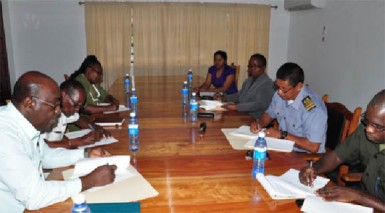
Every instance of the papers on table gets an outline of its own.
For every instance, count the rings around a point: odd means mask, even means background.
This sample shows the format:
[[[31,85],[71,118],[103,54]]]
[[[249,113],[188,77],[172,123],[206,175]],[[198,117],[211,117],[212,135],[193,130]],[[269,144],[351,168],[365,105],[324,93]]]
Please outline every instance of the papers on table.
[[[113,137],[109,137],[101,140],[92,144],[80,147],[78,148],[87,148],[104,145],[110,144],[118,142],[118,140]],[[78,138],[83,136],[89,133],[92,130],[86,129],[81,130],[67,133],[65,135],[70,139]]]
[[[115,174],[123,174],[127,173],[127,169],[130,164],[130,156],[122,155],[118,155],[116,156],[103,157],[95,158],[86,158],[79,161],[75,164],[75,168],[73,174],[73,175],[77,177],[82,176],[88,174],[98,167],[104,165],[108,164],[109,165],[116,165],[117,167],[117,171],[116,169]]]
[[[128,111],[131,109],[123,105],[119,105],[119,109],[118,110],[108,111],[102,112],[105,114],[118,113],[119,112]]]
[[[130,202],[137,201],[156,196],[159,194],[151,185],[136,169],[130,166],[126,168],[126,172],[121,173],[117,173],[114,183],[105,186],[92,188],[81,193],[85,195],[87,203],[109,203]],[[70,179],[77,176],[74,175],[74,169],[70,169],[63,172],[63,176],[65,180]]]
[[[200,106],[198,107],[205,109],[205,110],[214,111],[224,111],[227,110],[221,107],[224,103],[220,102],[222,101],[212,100],[200,100]]]
[[[253,149],[257,138],[258,138],[258,134],[250,131],[250,126],[242,125],[244,126],[242,126],[235,130],[230,132],[230,135],[244,139],[250,139],[243,145],[248,149]],[[267,149],[270,150],[285,152],[290,152],[292,151],[294,146],[294,142],[289,140],[279,139],[268,137],[265,138],[267,145]]]
[[[200,97],[205,97],[203,96],[209,97],[213,97],[215,94],[215,92],[199,92]]]
[[[235,130],[230,133],[231,135],[236,136],[237,136],[249,139],[254,138],[254,139],[258,138],[258,133],[254,133],[250,131],[250,126],[244,125],[242,125],[242,126]]]
[[[322,213],[326,212],[331,213],[340,213],[344,212],[355,213],[369,213],[373,212],[373,209],[368,207],[346,203],[330,201],[326,201],[321,198],[322,197],[310,196],[306,196],[304,203],[301,209],[302,212],[311,213]]]
[[[262,174],[257,174],[257,179],[271,197],[273,199],[293,199],[304,198],[309,195],[313,195],[314,191],[325,186],[329,181],[329,179],[322,177],[318,176],[313,183],[313,187],[306,186],[299,182],[299,171],[294,169],[287,170],[287,172],[280,176],[271,176],[269,175],[265,176]]]

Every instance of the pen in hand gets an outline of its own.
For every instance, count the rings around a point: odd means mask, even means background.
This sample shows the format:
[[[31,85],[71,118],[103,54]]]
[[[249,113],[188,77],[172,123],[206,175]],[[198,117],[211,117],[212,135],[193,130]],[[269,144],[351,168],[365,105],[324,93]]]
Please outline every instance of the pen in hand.
[[[88,124],[88,126],[91,131],[95,131],[94,127],[90,124]],[[105,133],[104,135],[103,133],[103,138],[106,139]]]

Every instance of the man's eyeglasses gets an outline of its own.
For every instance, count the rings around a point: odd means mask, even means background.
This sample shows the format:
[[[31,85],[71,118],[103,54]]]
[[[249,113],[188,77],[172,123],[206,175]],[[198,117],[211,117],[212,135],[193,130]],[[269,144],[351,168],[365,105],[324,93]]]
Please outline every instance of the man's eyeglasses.
[[[48,102],[35,96],[30,97],[33,98],[51,107],[53,111],[54,110],[57,110],[55,109],[60,108],[61,102],[60,98],[59,101],[54,104]]]
[[[366,117],[366,115],[364,112],[361,116],[361,122],[365,127],[370,126],[372,126],[375,130],[375,132],[380,132],[385,131],[385,126],[380,125],[375,123],[370,122]]]
[[[78,107],[79,109],[83,108],[83,104],[79,103],[74,100],[73,99],[70,95],[68,95],[69,99],[69,100],[71,103],[75,108]]]
[[[290,90],[294,89],[295,86],[289,89],[285,90],[281,88],[275,83],[273,85],[273,89],[276,91],[280,90],[283,94],[285,94],[289,92]]]

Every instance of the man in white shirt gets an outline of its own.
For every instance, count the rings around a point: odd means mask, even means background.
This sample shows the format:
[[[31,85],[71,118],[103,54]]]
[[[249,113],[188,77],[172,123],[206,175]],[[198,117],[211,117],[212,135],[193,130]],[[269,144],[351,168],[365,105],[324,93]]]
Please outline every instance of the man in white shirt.
[[[82,108],[85,101],[85,92],[83,87],[78,81],[72,80],[68,80],[63,82],[60,86],[61,96],[61,110],[62,112],[59,118],[58,123],[52,130],[52,131],[44,133],[42,136],[49,147],[53,148],[57,148],[59,147],[71,149],[81,146],[89,145],[101,140],[104,137],[108,137],[111,135],[110,132],[99,126],[89,121],[87,117],[82,116],[80,117],[78,112]],[[94,130],[87,134],[82,137],[73,139],[69,139],[64,135],[67,128],[67,124],[71,124],[69,123],[73,123],[82,129],[86,129],[90,128]]]
[[[66,200],[67,198],[80,192],[96,186],[102,186],[114,182],[116,166],[110,166],[106,165],[97,168],[88,175],[78,178],[65,181],[45,181],[42,170],[42,168],[50,168],[66,166],[74,163],[78,160],[84,158],[84,150],[51,149],[44,143],[39,143],[40,131],[50,131],[56,124],[61,111],[60,108],[60,91],[58,86],[54,80],[42,73],[35,71],[31,71],[22,75],[17,81],[15,85],[11,103],[0,108],[0,208],[0,212],[22,212],[25,208],[33,210]],[[96,157],[109,156],[108,152],[100,148],[88,149],[88,157]]]

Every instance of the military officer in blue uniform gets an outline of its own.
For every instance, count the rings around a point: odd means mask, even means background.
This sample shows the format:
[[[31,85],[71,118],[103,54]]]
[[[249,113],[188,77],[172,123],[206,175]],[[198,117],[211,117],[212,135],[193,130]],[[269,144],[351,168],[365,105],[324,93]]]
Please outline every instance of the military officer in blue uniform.
[[[301,67],[294,63],[284,63],[278,70],[276,74],[276,79],[274,86],[276,92],[273,97],[272,101],[267,110],[257,121],[251,124],[251,131],[256,132],[269,125],[276,118],[279,124],[279,130],[270,128],[265,131],[267,137],[271,137],[291,140],[295,142],[294,151],[313,153],[321,153],[325,152],[325,145],[327,125],[327,110],[325,105],[320,97],[306,86],[304,84],[304,73]]]

